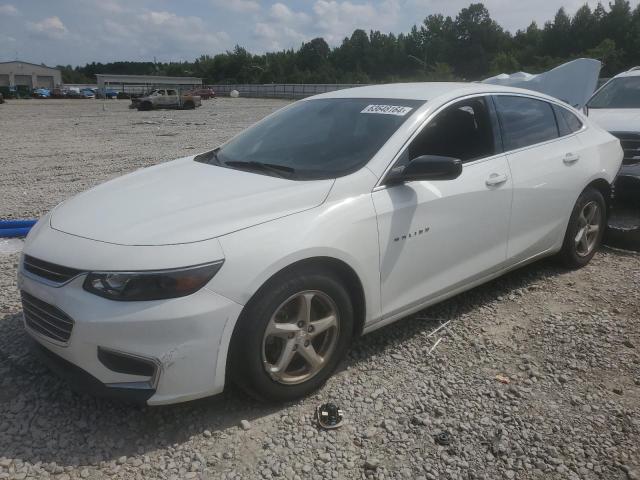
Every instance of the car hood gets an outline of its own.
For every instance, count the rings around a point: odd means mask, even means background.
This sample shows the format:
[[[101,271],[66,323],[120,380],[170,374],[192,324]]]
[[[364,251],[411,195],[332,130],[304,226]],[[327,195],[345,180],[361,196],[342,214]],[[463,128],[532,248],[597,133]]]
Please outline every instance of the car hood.
[[[602,128],[610,132],[640,132],[640,109],[600,109],[590,108],[588,114],[589,118]]]
[[[50,223],[52,228],[66,233],[99,241],[124,245],[164,245],[195,242],[216,237],[318,206],[325,200],[335,180],[296,181],[211,165],[193,161],[193,157],[188,157],[141,170],[107,182],[74,197],[55,208]]]

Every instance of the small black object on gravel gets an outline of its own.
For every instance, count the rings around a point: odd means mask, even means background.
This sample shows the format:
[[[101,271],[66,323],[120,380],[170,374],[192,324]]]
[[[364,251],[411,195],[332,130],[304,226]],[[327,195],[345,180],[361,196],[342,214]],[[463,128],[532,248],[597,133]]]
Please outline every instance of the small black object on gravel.
[[[434,436],[434,440],[437,444],[442,446],[446,446],[450,445],[451,441],[451,436],[449,432],[447,431],[442,431],[435,435]]]
[[[316,419],[320,427],[327,429],[332,429],[340,427],[342,425],[344,420],[342,411],[339,407],[332,403],[326,403],[316,408]]]

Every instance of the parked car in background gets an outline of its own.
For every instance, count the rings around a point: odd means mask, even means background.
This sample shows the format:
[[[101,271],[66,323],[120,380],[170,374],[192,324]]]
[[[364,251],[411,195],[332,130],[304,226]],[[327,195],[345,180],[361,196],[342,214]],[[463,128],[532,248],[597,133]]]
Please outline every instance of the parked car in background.
[[[92,99],[96,97],[95,91],[93,89],[89,88],[82,88],[84,89],[80,89],[80,94],[82,98],[85,98]]]
[[[130,108],[136,108],[140,110],[167,109],[192,109],[201,106],[201,97],[187,93],[180,95],[176,89],[155,89],[145,96],[131,99]]]
[[[96,392],[156,405],[184,401],[220,393],[229,379],[260,400],[279,401],[295,399],[319,388],[339,365],[355,335],[367,333],[540,258],[554,254],[571,269],[587,265],[597,249],[604,229],[611,185],[624,156],[618,140],[561,101],[532,91],[477,83],[422,83],[377,85],[336,91],[302,100],[285,107],[213,150],[134,172],[91,189],[60,204],[40,220],[27,237],[19,265],[18,284],[22,297],[25,327],[53,368],[82,382]]]
[[[112,89],[108,89],[104,88],[106,89],[99,89],[95,90],[96,98],[101,98],[114,99],[118,98],[118,92]]]
[[[635,67],[627,71],[616,75],[595,92],[587,104],[588,115],[591,120],[620,139],[624,153],[623,164],[615,184],[616,196],[626,200],[631,200],[640,206],[640,67]]]
[[[80,92],[80,88],[75,88],[71,87],[73,88],[63,88],[62,91],[64,98],[84,98]]]
[[[32,96],[36,98],[50,98],[51,96],[51,92],[49,89],[43,88],[37,88],[33,90]]]
[[[209,88],[202,88],[198,89],[195,89],[188,92],[185,94],[199,96],[204,100],[217,97],[216,96],[215,92],[213,89]]]

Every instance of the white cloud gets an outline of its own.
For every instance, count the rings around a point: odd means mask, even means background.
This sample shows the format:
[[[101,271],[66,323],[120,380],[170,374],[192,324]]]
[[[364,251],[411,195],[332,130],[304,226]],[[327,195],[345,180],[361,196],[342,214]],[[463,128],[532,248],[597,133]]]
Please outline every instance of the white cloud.
[[[282,24],[278,24],[261,22],[255,24],[254,35],[260,42],[260,48],[256,51],[276,51],[293,46],[297,47],[308,38],[308,35],[302,33],[292,28]]]
[[[282,1],[272,5],[266,14],[258,18],[254,28],[254,36],[259,42],[259,51],[277,50],[285,48],[298,47],[302,42],[307,41],[315,37],[322,37],[331,45],[338,45],[345,36],[350,36],[355,29],[360,28],[366,31],[370,29],[381,30],[387,32],[397,30],[400,13],[400,0],[384,0],[380,2],[356,3],[349,0],[342,1],[334,0],[317,0],[311,5],[308,13],[304,11],[295,11]]]
[[[114,0],[102,0],[94,4],[97,8],[107,13],[112,14],[117,14],[125,12],[126,10],[118,1]]]
[[[5,5],[0,5],[0,15],[12,16],[16,16],[20,14],[19,13],[18,9],[13,5],[9,4],[3,4]]]
[[[288,47],[300,45],[309,35],[308,26],[312,19],[307,13],[294,11],[283,3],[278,2],[272,5],[268,12],[268,16],[259,20],[256,24],[254,30],[254,37],[259,40],[262,51],[273,50],[280,50]]]
[[[157,55],[165,60],[192,60],[202,54],[221,51],[228,47],[230,43],[229,35],[224,31],[216,31],[199,17],[191,16],[181,16],[171,12],[163,11],[146,11],[133,16],[125,15],[114,19],[106,18],[103,23],[104,32],[102,36],[104,41],[115,46],[127,47],[141,56]]]
[[[256,12],[262,9],[259,2],[254,0],[213,0],[214,5],[229,10],[236,12]]]
[[[288,24],[294,24],[298,26],[309,23],[311,17],[307,14],[303,12],[295,12],[293,11],[283,3],[274,3],[270,9],[270,17],[275,21]]]
[[[68,32],[67,28],[60,19],[58,16],[53,16],[44,19],[38,22],[27,22],[26,24],[27,30],[36,35],[45,37],[54,40],[60,39],[65,36]]]
[[[317,0],[313,6],[317,24],[326,40],[331,44],[337,44],[343,38],[350,35],[355,29],[360,28],[366,31],[370,29],[388,31],[397,27],[400,6],[398,0],[387,0],[377,4],[371,3],[354,3],[350,1],[322,0]]]

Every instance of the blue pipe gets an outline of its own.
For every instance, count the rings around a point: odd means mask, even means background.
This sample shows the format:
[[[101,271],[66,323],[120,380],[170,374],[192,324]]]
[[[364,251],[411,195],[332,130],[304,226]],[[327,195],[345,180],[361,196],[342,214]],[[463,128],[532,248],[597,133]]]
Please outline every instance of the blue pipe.
[[[4,228],[0,229],[0,237],[12,238],[13,237],[25,237],[29,233],[30,227],[24,228]]]
[[[0,220],[0,230],[4,229],[25,228],[31,228],[38,220]]]

